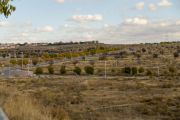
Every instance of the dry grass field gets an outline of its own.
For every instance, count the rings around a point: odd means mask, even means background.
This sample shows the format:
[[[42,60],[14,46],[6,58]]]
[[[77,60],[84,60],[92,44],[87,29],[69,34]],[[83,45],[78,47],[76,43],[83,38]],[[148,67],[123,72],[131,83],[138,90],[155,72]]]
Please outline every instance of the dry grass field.
[[[95,78],[68,78],[64,77],[60,78],[38,77],[23,77],[1,78],[0,83],[0,105],[8,116],[10,120],[180,120],[180,80],[176,77],[168,77],[148,77],[147,79],[129,78],[128,77],[124,78],[105,79]]]

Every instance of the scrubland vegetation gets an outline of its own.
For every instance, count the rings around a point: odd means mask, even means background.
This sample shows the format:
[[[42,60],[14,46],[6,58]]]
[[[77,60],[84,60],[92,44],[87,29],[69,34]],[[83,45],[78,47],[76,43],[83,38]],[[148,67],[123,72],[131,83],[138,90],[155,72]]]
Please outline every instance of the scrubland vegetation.
[[[180,120],[180,92],[180,82],[179,78],[175,77],[149,77],[141,79],[135,78],[127,78],[129,77],[119,78],[104,79],[96,78],[68,78],[64,77],[60,78],[38,77],[13,77],[11,78],[1,78],[0,85],[0,105],[8,116],[10,120],[30,120],[34,119],[43,120],[108,120],[110,119],[117,120],[121,119],[126,120],[133,120],[131,119],[140,120]]]

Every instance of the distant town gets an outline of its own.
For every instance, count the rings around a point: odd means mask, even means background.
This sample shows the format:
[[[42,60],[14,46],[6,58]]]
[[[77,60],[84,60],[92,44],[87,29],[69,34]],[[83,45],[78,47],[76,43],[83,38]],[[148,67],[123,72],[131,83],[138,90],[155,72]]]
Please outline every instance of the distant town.
[[[73,41],[68,42],[64,42],[60,41],[61,42],[47,43],[48,42],[44,43],[28,43],[26,42],[22,44],[20,43],[15,44],[13,43],[0,43],[0,49],[13,49],[18,48],[22,46],[29,47],[44,46],[59,45],[64,45],[79,44],[88,44],[99,43],[96,39],[96,42],[94,39],[93,41],[89,41],[79,42],[71,42]]]

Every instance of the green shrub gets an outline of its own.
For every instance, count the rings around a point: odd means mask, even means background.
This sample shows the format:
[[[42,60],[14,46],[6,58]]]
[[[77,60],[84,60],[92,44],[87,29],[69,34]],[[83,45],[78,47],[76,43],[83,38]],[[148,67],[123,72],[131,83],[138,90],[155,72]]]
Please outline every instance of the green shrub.
[[[148,75],[151,75],[153,73],[149,70],[148,69],[146,74]]]
[[[103,71],[100,69],[98,69],[98,73],[101,73]]]
[[[124,70],[125,73],[127,74],[131,74],[131,68],[129,67],[125,67]]]
[[[88,74],[89,74],[93,75],[94,73],[94,68],[91,66],[87,66],[85,67],[84,68],[85,72]]]
[[[141,73],[145,72],[144,68],[142,67],[139,68],[139,73]]]
[[[174,73],[175,72],[175,68],[173,67],[169,67],[169,72]]]
[[[35,74],[38,75],[43,74],[43,69],[41,67],[37,67],[35,71]]]
[[[49,74],[54,74],[54,69],[52,64],[50,64],[48,68]]]
[[[137,74],[137,68],[136,67],[132,67],[132,73],[133,75]]]
[[[110,69],[112,70],[110,71],[114,73],[115,71],[115,69]]]
[[[62,75],[67,73],[66,72],[65,66],[62,66],[60,70],[60,72]]]
[[[74,70],[72,71],[74,72],[78,75],[81,75],[81,68],[77,66],[76,66]]]
[[[164,71],[164,74],[168,74],[168,72],[166,71]]]

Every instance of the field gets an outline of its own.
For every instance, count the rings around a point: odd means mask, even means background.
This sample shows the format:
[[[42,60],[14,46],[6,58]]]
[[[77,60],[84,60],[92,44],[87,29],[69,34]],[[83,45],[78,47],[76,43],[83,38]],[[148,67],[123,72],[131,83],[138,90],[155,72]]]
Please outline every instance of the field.
[[[167,120],[180,120],[180,83],[179,78],[175,77],[155,77],[133,78],[128,78],[128,77],[108,79],[92,78],[68,78],[64,77],[60,78],[38,77],[28,77],[24,78],[18,77],[14,77],[10,78],[2,78],[0,82],[0,105],[8,116],[10,120],[30,120],[34,119],[43,120],[121,120]]]
[[[145,72],[141,73],[137,72],[136,76],[143,76],[147,75],[146,71],[150,70],[151,71],[153,76],[158,76],[158,74],[161,76],[175,75],[179,75],[180,73],[179,69],[180,63],[180,58],[178,57],[174,57],[174,53],[177,52],[177,55],[180,51],[179,47],[177,42],[176,44],[158,44],[153,45],[153,44],[141,46],[139,49],[127,51],[123,53],[118,53],[120,52],[109,54],[107,55],[106,64],[106,71],[108,76],[126,76],[130,74],[125,74],[122,72],[122,68],[127,67],[135,67],[138,69],[142,66],[145,70]],[[85,60],[81,59],[77,60],[78,61],[76,65],[72,64],[75,60],[74,58],[70,61],[60,63],[56,63],[53,65],[55,72],[54,74],[59,75],[60,73],[60,69],[62,65],[65,65],[67,71],[66,75],[76,75],[73,71],[75,66],[81,67],[82,71],[82,75],[87,75],[84,70],[85,65],[86,66],[93,66],[95,71],[94,74],[100,76],[104,75],[105,71],[105,60],[99,60],[99,57],[102,57],[100,56],[92,57],[90,57]],[[50,65],[44,65],[40,67],[42,67],[44,71],[44,74],[49,74],[48,71],[48,66]],[[176,70],[174,72],[170,72],[169,69],[171,67]],[[35,68],[31,68],[31,70],[35,71]],[[145,52],[142,51],[143,47],[145,50]],[[154,54],[158,55],[156,56],[158,57],[154,57]],[[94,64],[91,64],[93,60]],[[158,69],[159,67],[159,71],[158,73]],[[140,55],[140,57],[137,56]]]

